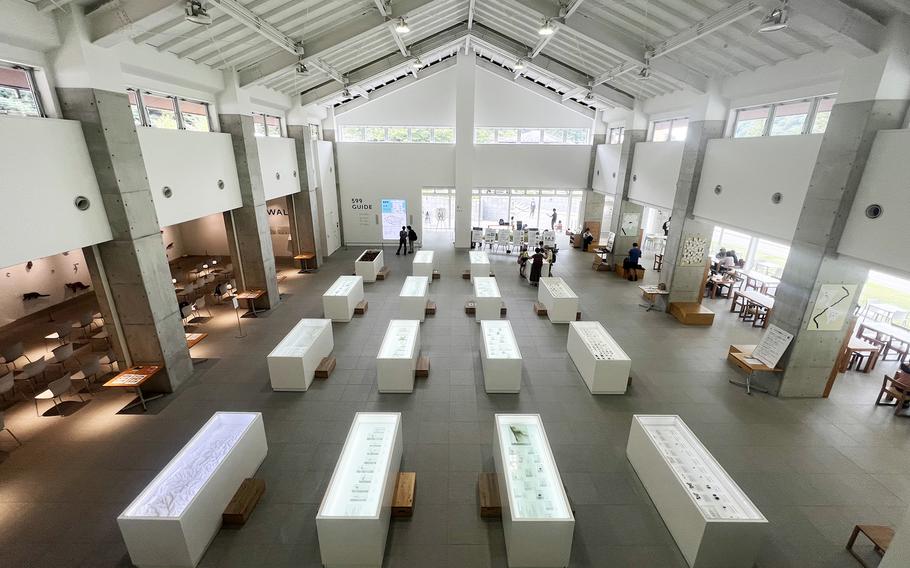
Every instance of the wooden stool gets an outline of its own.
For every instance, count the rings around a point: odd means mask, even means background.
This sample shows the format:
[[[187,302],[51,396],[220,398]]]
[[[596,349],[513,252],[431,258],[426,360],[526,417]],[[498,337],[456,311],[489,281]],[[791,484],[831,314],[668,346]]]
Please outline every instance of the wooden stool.
[[[314,374],[315,378],[326,379],[331,375],[336,366],[336,358],[331,356],[324,357],[316,368]]]
[[[377,281],[378,280],[385,280],[389,275],[390,274],[390,270],[387,266],[383,266],[378,272],[376,276]]]
[[[441,279],[441,275],[439,271],[437,270],[433,270],[432,275],[432,279],[434,280]]]
[[[465,313],[468,315],[472,315],[476,313],[476,302],[472,299],[465,302]]]
[[[417,366],[415,370],[415,378],[428,378],[430,369],[430,360],[428,356],[419,356],[417,363]]]
[[[500,519],[502,514],[501,501],[496,474],[491,472],[484,472],[479,474],[478,487],[480,507],[480,516],[485,519]]]
[[[265,490],[265,483],[263,479],[248,478],[243,481],[224,511],[222,517],[222,522],[224,527],[238,528],[244,525],[255,507],[258,503]]]
[[[359,315],[364,315],[368,308],[368,303],[366,300],[362,300],[356,305],[354,310],[354,314]]]
[[[471,271],[467,270],[462,273],[462,278],[464,279],[468,279],[468,281],[471,277],[470,272]]]
[[[538,302],[534,302],[533,307],[534,311],[537,316],[546,316],[548,313],[547,309],[542,303]]]
[[[860,556],[855,553],[853,546],[860,532],[864,534],[873,545],[875,552],[882,557],[887,550],[895,534],[894,530],[887,526],[873,525],[856,525],[846,546],[847,551],[865,568],[870,568]]]
[[[412,517],[415,497],[416,481],[416,472],[399,472],[396,484],[396,487],[392,502],[391,515],[394,518],[405,518]]]
[[[429,301],[428,300],[425,310],[425,315],[435,315],[437,310],[437,306],[435,302]]]

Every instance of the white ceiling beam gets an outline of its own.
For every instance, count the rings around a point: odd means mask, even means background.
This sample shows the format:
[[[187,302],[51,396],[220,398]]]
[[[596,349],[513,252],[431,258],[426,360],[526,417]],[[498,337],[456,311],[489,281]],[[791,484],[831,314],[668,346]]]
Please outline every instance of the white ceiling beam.
[[[111,47],[128,38],[131,34],[133,26],[146,26],[160,24],[162,20],[171,18],[183,12],[183,3],[172,0],[120,0],[104,4],[85,15],[89,26],[89,37],[92,42],[103,47]]]
[[[353,99],[340,105],[335,108],[335,116],[339,116],[371,102],[389,95],[415,84],[416,82],[424,80],[454,66],[456,61],[453,57],[424,70],[419,79],[409,75],[374,90],[369,93],[370,99],[363,98]],[[348,90],[353,90],[353,87]]]
[[[841,0],[790,0],[790,26],[797,30],[805,32],[817,37],[829,45],[843,49],[859,57],[870,55],[878,51],[885,31],[885,26],[866,13],[849,5]],[[779,0],[758,0],[768,11],[780,5]]]
[[[743,0],[720,11],[696,23],[690,27],[659,43],[647,52],[651,60],[663,56],[702,38],[754,13],[764,9],[762,5],[755,1],[749,0]]]
[[[73,0],[39,0],[35,5],[36,9],[40,12],[50,11],[56,8],[62,8],[68,4]]]
[[[883,0],[888,6],[903,14],[910,15],[910,0]]]
[[[576,87],[567,92],[562,95],[562,100],[564,102],[584,93],[589,89],[582,87]]]
[[[235,0],[208,0],[209,5],[214,5],[246,27],[252,30],[277,46],[281,49],[296,57],[301,54],[301,45],[295,40],[287,36],[275,27],[264,20]]]
[[[388,23],[388,29],[394,41],[400,52],[404,56],[409,56],[409,52],[407,47],[403,39],[399,33],[395,29],[395,21]]]
[[[468,11],[467,26],[469,30],[472,29],[474,20],[475,8],[476,0],[469,0]]]
[[[343,85],[347,85],[347,81],[341,72],[325,62],[318,59],[314,59],[307,61],[306,65],[321,71],[333,79]]]
[[[362,86],[356,85],[352,85],[348,88],[350,92],[364,98],[364,99],[370,100],[370,94]]]
[[[592,83],[596,85],[612,81],[612,80],[625,74],[635,70],[640,67],[637,62],[631,61],[625,61],[606,72],[595,77]]]
[[[374,0],[378,10],[383,17],[387,18],[391,17],[392,12],[389,0]]]

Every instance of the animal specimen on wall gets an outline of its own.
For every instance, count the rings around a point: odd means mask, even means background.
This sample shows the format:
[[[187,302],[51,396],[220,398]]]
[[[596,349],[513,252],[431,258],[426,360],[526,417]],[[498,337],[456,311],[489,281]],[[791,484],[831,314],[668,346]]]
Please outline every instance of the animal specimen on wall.
[[[34,264],[33,261],[28,261],[25,267],[27,271],[29,271],[33,268]]]
[[[86,290],[91,287],[79,281],[76,282],[68,283],[64,284],[74,293],[84,290]]]
[[[28,301],[37,299],[43,297],[49,297],[49,294],[43,294],[39,292],[28,292],[23,294],[22,299],[24,301]]]

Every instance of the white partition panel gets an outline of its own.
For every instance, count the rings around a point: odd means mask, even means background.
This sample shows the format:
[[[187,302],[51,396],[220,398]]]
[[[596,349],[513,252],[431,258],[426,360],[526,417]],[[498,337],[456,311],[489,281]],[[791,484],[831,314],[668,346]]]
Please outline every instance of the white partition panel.
[[[299,192],[301,188],[295,144],[295,140],[290,138],[264,137],[257,137],[256,140],[259,153],[259,159],[263,182],[264,193],[267,200]]]
[[[138,128],[137,132],[160,227],[164,227],[237,208],[242,205],[232,143],[231,134],[214,132],[200,132],[154,128]],[[171,190],[171,197],[165,197],[165,186]]]
[[[117,520],[133,564],[139,567],[193,567],[197,565],[209,544],[220,529],[223,511],[244,479],[253,476],[267,454],[267,445],[261,413],[239,412],[217,412],[211,418],[122,513]]]
[[[644,142],[636,144],[632,167],[632,179],[630,183],[629,198],[637,202],[665,209],[672,209],[680,170],[685,142]]]
[[[592,184],[595,191],[609,195],[615,195],[618,183],[618,170],[622,146],[621,144],[600,144],[596,147],[595,170]]]
[[[4,212],[0,226],[0,239],[7,245],[0,247],[0,268],[107,241],[112,238],[107,216],[79,121],[0,116],[0,193]],[[78,209],[73,202],[80,195],[88,198],[91,207],[84,211]]]
[[[316,368],[324,357],[330,354],[334,345],[331,319],[301,319],[267,357],[271,386],[275,391],[306,391],[314,379]]]

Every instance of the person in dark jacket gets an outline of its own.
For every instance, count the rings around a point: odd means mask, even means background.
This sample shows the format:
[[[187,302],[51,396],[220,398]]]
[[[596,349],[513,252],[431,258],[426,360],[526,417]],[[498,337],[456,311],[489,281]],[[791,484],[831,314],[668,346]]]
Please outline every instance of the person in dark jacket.
[[[418,239],[418,236],[411,226],[407,226],[409,246],[410,253],[414,253],[415,243]]]
[[[593,235],[589,229],[585,228],[582,234],[582,251],[588,251],[589,245],[593,242],[594,238]]]
[[[395,255],[400,255],[403,246],[405,255],[407,255],[408,251],[407,245],[408,233],[407,228],[403,225],[399,234],[399,245]]]
[[[535,253],[530,257],[531,261],[531,271],[529,279],[532,285],[537,286],[541,275],[544,257],[540,248],[535,248]]]
[[[624,261],[624,268],[629,272],[628,276],[628,280],[633,281],[638,281],[637,269],[639,268],[639,263],[642,253],[637,241],[628,252],[628,256]]]

